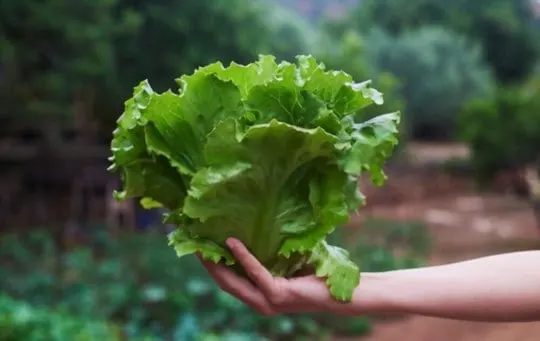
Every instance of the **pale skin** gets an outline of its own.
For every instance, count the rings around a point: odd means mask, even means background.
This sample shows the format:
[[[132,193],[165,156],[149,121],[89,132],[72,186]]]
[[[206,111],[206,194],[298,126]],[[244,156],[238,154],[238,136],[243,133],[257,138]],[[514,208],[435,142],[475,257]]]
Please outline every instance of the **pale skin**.
[[[517,252],[486,257],[445,265],[377,273],[362,273],[360,283],[354,293],[352,301],[348,303],[339,303],[332,299],[323,280],[313,276],[308,276],[291,279],[273,277],[239,241],[231,238],[226,242],[233,254],[249,275],[251,281],[238,276],[222,265],[202,260],[205,266],[221,288],[258,312],[267,316],[307,312],[327,312],[342,315],[356,316],[377,313],[402,313],[463,320],[491,322],[523,322],[540,321],[540,251]]]

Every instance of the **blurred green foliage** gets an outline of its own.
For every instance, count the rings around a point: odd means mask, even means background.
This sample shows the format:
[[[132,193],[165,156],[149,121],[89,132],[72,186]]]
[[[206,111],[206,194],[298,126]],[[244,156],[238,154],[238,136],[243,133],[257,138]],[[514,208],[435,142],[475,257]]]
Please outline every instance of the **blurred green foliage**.
[[[506,87],[500,87],[492,97],[485,99],[472,101],[464,110],[460,118],[460,132],[462,139],[470,145],[472,156],[472,164],[478,181],[485,186],[500,170],[518,170],[524,167],[540,163],[540,78],[536,78],[522,86]]]
[[[362,31],[366,31],[377,26],[396,36],[430,25],[443,26],[480,43],[484,59],[492,68],[497,79],[503,83],[512,83],[526,80],[533,69],[539,57],[539,49],[540,33],[536,25],[540,19],[533,16],[531,0],[456,0],[452,1],[444,0],[364,0],[351,14],[347,25],[352,25]]]
[[[111,124],[118,116],[124,100],[130,93],[133,85],[148,77],[160,92],[173,85],[171,78],[190,72],[196,67],[218,60],[227,63],[234,60],[241,63],[252,61],[260,53],[272,53],[280,58],[292,58],[295,54],[310,52],[317,41],[318,32],[301,18],[265,1],[219,0],[182,1],[159,0],[150,2],[137,0],[85,0],[77,3],[63,0],[41,1],[29,0],[21,1],[7,0],[0,3],[0,101],[3,105],[0,118],[8,116],[12,119],[20,119],[29,114],[49,120],[73,115],[74,105],[81,105]]]
[[[77,93],[90,87],[100,87],[113,82],[116,75],[117,52],[114,46],[136,32],[143,22],[140,14],[128,8],[120,9],[118,1],[114,0],[82,1],[77,3],[59,0],[45,2],[33,1],[1,1],[0,6],[0,98],[2,105],[2,116],[23,118],[25,114],[30,114],[37,118],[49,119],[67,114],[70,110]]]
[[[413,131],[419,129],[442,138],[452,138],[454,118],[468,99],[484,95],[490,84],[496,82],[517,86],[530,75],[538,64],[540,40],[539,19],[534,17],[529,0],[455,0],[387,0],[341,1],[313,0],[291,2],[272,0],[203,0],[197,1],[83,0],[76,3],[67,1],[5,0],[0,3],[0,118],[4,127],[12,121],[34,124],[38,127],[46,127],[58,120],[71,120],[75,112],[84,112],[100,120],[103,132],[108,132],[135,84],[148,77],[159,92],[173,85],[171,79],[213,61],[248,63],[261,53],[275,54],[279,59],[292,59],[297,53],[313,54],[330,68],[346,70],[358,81],[373,79],[374,84],[385,96],[386,103],[376,111],[393,111],[405,109],[403,122]],[[486,66],[492,69],[493,79],[487,73]],[[326,15],[333,12],[332,20]]]
[[[344,318],[327,314],[282,316],[273,318],[259,316],[235,299],[219,289],[194,257],[178,259],[162,234],[152,232],[136,235],[125,235],[115,239],[99,227],[90,227],[85,244],[63,254],[56,249],[51,235],[43,231],[35,231],[25,235],[3,235],[0,247],[0,288],[4,294],[29,303],[41,309],[50,308],[82,319],[110,321],[118,325],[128,340],[150,333],[159,339],[190,341],[199,340],[195,336],[207,332],[207,339],[253,340],[274,339],[286,340],[317,339],[321,340],[333,333],[358,335],[369,332],[371,323],[365,318]],[[342,233],[331,237],[340,244],[347,245],[355,261],[361,263],[366,271],[382,271],[421,265],[429,250],[429,240],[424,226],[420,224],[370,221],[366,224],[365,231],[354,238]],[[9,320],[15,309],[0,314],[15,329],[19,325]],[[14,338],[14,341],[32,341],[41,339]],[[46,321],[50,324],[61,323],[63,319]],[[61,271],[54,265],[61,262]]]
[[[401,82],[400,92],[406,102],[405,118],[408,129],[414,137],[434,139],[452,139],[455,134],[455,125],[459,112],[469,100],[488,96],[492,92],[493,82],[490,71],[481,60],[479,49],[462,37],[442,28],[426,26],[398,37],[393,37],[380,30],[373,30],[366,37],[367,44],[370,48],[367,52],[370,63],[377,70],[395,75]]]
[[[75,111],[86,111],[99,118],[107,132],[121,111],[123,102],[135,84],[148,77],[159,92],[173,85],[171,79],[213,61],[248,63],[261,53],[275,54],[279,59],[291,59],[298,53],[311,53],[331,68],[343,69],[359,81],[373,79],[374,84],[385,96],[386,103],[375,112],[404,110],[404,122],[413,131],[426,131],[441,138],[453,137],[454,118],[468,99],[483,96],[494,81],[486,69],[490,67],[495,79],[503,83],[516,83],[528,78],[538,61],[539,31],[527,0],[481,0],[473,2],[465,0],[449,2],[445,0],[386,0],[344,1],[334,4],[314,0],[289,6],[283,1],[204,0],[198,1],[85,0],[75,3],[63,0],[44,2],[5,0],[0,6],[0,119],[40,123],[72,118]],[[347,17],[320,22],[320,14],[313,17],[290,8],[306,6],[313,9],[349,9]]]
[[[326,17],[341,13],[355,6],[360,1],[356,0],[311,0],[307,1],[303,0],[268,0],[292,8],[310,20],[316,22]]]
[[[6,296],[0,296],[0,341],[115,341],[126,341],[122,331],[119,327],[109,323],[78,318],[71,316],[67,313],[55,312],[48,309],[42,309],[36,308],[26,303],[14,300]],[[142,338],[132,339],[134,341],[151,341],[151,338]]]

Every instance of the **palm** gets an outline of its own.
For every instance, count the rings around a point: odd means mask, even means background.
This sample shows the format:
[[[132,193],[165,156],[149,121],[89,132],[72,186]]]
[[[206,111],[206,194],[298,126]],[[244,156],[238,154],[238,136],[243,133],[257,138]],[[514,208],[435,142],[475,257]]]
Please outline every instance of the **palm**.
[[[292,313],[318,310],[322,307],[312,306],[306,306],[305,302],[314,300],[305,300],[315,293],[321,293],[320,287],[326,284],[315,276],[311,275],[289,279],[272,276],[266,268],[238,241],[231,239],[228,243],[232,253],[245,270],[250,279],[241,277],[223,265],[218,265],[211,262],[202,261],[206,268],[222,289],[256,310],[267,315],[282,313]],[[327,289],[321,292],[328,293]]]

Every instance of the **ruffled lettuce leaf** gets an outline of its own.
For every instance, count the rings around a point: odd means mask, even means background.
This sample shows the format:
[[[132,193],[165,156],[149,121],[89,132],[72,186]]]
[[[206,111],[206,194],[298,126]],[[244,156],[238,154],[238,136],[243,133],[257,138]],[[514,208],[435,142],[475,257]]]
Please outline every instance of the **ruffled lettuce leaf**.
[[[227,237],[235,237],[243,241],[250,250],[274,275],[291,276],[305,265],[314,264],[316,276],[325,277],[333,297],[343,301],[350,300],[359,279],[359,267],[349,260],[347,252],[326,243],[325,238],[365,201],[357,183],[357,176],[367,171],[375,184],[382,185],[386,178],[382,168],[397,143],[398,113],[385,114],[364,122],[355,121],[365,106],[382,103],[382,94],[371,87],[370,82],[354,83],[351,76],[341,71],[328,71],[311,56],[299,56],[296,63],[282,62],[278,64],[273,56],[261,56],[257,62],[247,65],[213,63],[177,79],[178,92],[155,93],[146,80],[134,89],[133,97],[127,101],[111,144],[111,171],[120,173],[125,188],[116,194],[119,200],[140,197],[147,208],[162,206],[169,210],[164,221],[176,225],[177,229],[169,235],[169,242],[179,256],[198,252],[204,258],[232,265],[236,262],[225,246]]]
[[[206,155],[219,155],[219,150],[213,150],[212,145],[229,151],[228,157],[234,162],[213,165],[202,169],[192,178],[185,202],[180,212],[172,212],[190,218],[192,222],[183,224],[182,228],[199,237],[211,239],[223,245],[227,237],[235,237],[245,242],[257,258],[270,268],[275,261],[282,244],[287,240],[295,240],[295,236],[313,235],[318,237],[311,244],[305,242],[297,251],[308,251],[337,226],[347,221],[348,213],[342,189],[346,176],[331,162],[335,159],[333,147],[336,137],[319,128],[306,129],[273,120],[270,123],[251,126],[238,138],[238,133],[229,133],[231,121],[222,122],[210,138]],[[220,139],[220,144],[212,142],[213,138]]]
[[[113,133],[113,139],[111,143],[111,149],[113,154],[109,159],[112,163],[108,170],[120,173],[124,184],[124,190],[115,193],[116,200],[122,200],[134,197],[142,197],[144,202],[153,206],[164,206],[170,208],[181,206],[186,195],[187,185],[183,176],[171,166],[171,159],[163,155],[154,154],[149,149],[147,132],[150,126],[146,116],[147,109],[151,107],[150,102],[156,95],[149,86],[147,82],[142,82],[134,90],[133,97],[126,102],[124,113],[118,121],[118,126]]]
[[[349,119],[348,136],[345,140],[347,144],[347,151],[344,156],[340,161],[344,171],[352,175],[358,175],[365,171],[369,172],[373,183],[380,186],[384,184],[387,179],[383,169],[384,164],[391,155],[394,148],[398,142],[398,134],[399,116],[395,113],[381,115],[361,123],[356,123]]]
[[[352,300],[353,291],[358,286],[360,279],[360,271],[357,265],[349,259],[349,253],[345,250],[339,247],[329,245],[324,239],[314,248],[307,262],[311,264],[315,265],[315,276],[327,278],[326,282],[330,292],[335,299],[346,302]]]
[[[233,265],[235,262],[232,254],[221,246],[208,239],[200,239],[189,234],[189,232],[183,229],[177,229],[169,235],[169,245],[173,247],[178,257],[181,257],[195,253],[198,253],[202,255],[204,259],[210,260],[216,263],[223,261],[227,265]]]

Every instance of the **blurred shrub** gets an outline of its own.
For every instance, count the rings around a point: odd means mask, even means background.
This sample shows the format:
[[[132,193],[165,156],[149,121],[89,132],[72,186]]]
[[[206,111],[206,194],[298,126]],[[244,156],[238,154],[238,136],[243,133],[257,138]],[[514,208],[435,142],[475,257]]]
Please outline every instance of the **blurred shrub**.
[[[28,3],[23,1],[7,0],[0,2],[0,99],[4,105],[0,111],[0,118],[8,117],[13,120],[28,119],[28,114],[45,119],[71,118],[75,109],[88,111],[111,123],[119,116],[124,100],[140,80],[148,78],[157,89],[164,90],[174,85],[174,78],[191,71],[196,67],[219,60],[225,63],[236,61],[241,63],[250,62],[260,53],[271,53],[281,58],[293,58],[296,54],[310,52],[317,43],[318,33],[302,17],[268,1],[220,0],[181,1],[163,0],[150,1],[130,0],[84,0],[77,3],[61,0]]]
[[[537,28],[540,21],[534,14],[531,7],[531,0],[422,0],[365,0],[358,2],[356,9],[350,12],[349,19],[345,25],[365,31],[377,26],[394,35],[399,35],[409,31],[418,29],[427,25],[439,25],[465,36],[481,45],[482,49],[482,60],[489,65],[498,81],[507,84],[519,82],[527,79],[539,56],[538,42],[540,33]]]
[[[125,76],[122,72],[128,72],[133,75],[125,85],[127,94],[141,79],[148,78],[159,88],[165,89],[173,85],[174,78],[184,73],[191,73],[194,68],[219,60],[226,64],[232,61],[243,63],[251,62],[261,53],[271,53],[279,58],[292,59],[296,54],[310,52],[318,43],[318,31],[314,28],[299,15],[281,6],[264,1],[224,0],[179,1],[163,0],[150,2],[133,0],[126,0],[126,7],[130,2],[147,23],[127,40],[123,41],[123,48],[118,51],[121,58],[129,58],[133,63],[119,66],[120,76]],[[136,50],[139,54],[133,55]]]
[[[95,228],[93,233],[88,235],[87,246],[62,254],[53,249],[52,237],[48,233],[37,231],[25,236],[5,235],[0,246],[1,278],[0,291],[40,307],[54,307],[81,317],[114,321],[123,326],[122,332],[129,337],[136,337],[148,332],[160,339],[180,340],[251,340],[278,339],[283,340],[322,339],[331,333],[352,334],[366,334],[370,329],[370,321],[365,318],[346,318],[333,316],[329,314],[305,314],[267,318],[254,313],[244,305],[219,289],[209,277],[206,271],[194,257],[178,259],[162,234],[148,233],[141,235],[128,235],[115,239],[102,229]],[[378,271],[417,266],[425,255],[413,251],[423,250],[413,241],[420,240],[427,235],[419,229],[407,229],[405,225],[375,222],[371,226],[377,226],[378,240],[399,241],[401,249],[410,250],[397,257],[390,248],[398,249],[397,244],[372,243],[365,235],[353,244],[349,244],[354,260],[363,264],[365,270]],[[342,244],[347,240],[351,240],[350,236],[335,234],[335,238]],[[54,264],[60,260],[62,267],[61,273],[55,272]],[[423,236],[410,239],[416,232]],[[204,338],[194,338],[204,334]]]
[[[536,79],[521,87],[509,87],[499,88],[491,98],[473,101],[467,105],[460,118],[460,133],[463,140],[467,142],[471,148],[473,168],[480,183],[485,185],[498,171],[511,170],[517,170],[527,165],[537,162],[540,158],[540,79]]]
[[[303,16],[298,14],[294,11],[290,10],[289,6],[285,6],[273,4],[266,1],[260,1],[258,17],[264,19],[263,23],[268,31],[266,39],[264,41],[264,45],[259,48],[253,50],[257,53],[270,53],[275,55],[279,58],[292,59],[299,53],[307,54],[310,53],[319,47],[322,41],[321,32]],[[238,12],[238,7],[245,6],[245,1],[240,1],[234,10]],[[225,0],[227,4],[230,3]]]
[[[320,43],[319,31],[298,14],[287,9],[280,5],[263,0],[252,1],[238,0],[220,0],[174,1],[169,0],[151,1],[126,0],[126,7],[133,3],[133,7],[146,23],[128,38],[118,42],[117,49],[118,62],[116,71],[117,81],[109,92],[103,93],[105,109],[96,111],[107,124],[112,125],[121,112],[124,99],[129,97],[132,91],[132,87],[143,79],[149,79],[156,90],[163,91],[171,87],[176,88],[173,80],[183,74],[190,73],[197,67],[218,61],[227,64],[233,61],[243,64],[252,62],[257,59],[257,55],[263,53],[273,54],[279,59],[292,60],[297,54],[312,52]]]
[[[126,341],[119,328],[109,323],[82,319],[73,317],[65,313],[54,312],[46,309],[38,309],[25,303],[14,300],[6,296],[0,296],[0,341]],[[141,338],[137,340],[143,341],[150,340]]]
[[[435,27],[424,27],[419,30],[410,32],[398,37],[392,37],[380,31],[374,30],[367,36],[367,43],[370,60],[377,70],[390,72],[401,80],[401,93],[406,103],[406,114],[404,118],[413,137],[431,139],[448,139],[454,136],[456,122],[460,111],[469,100],[479,97],[484,97],[490,94],[493,80],[488,69],[483,63],[480,56],[480,50],[465,39],[449,31]]]

